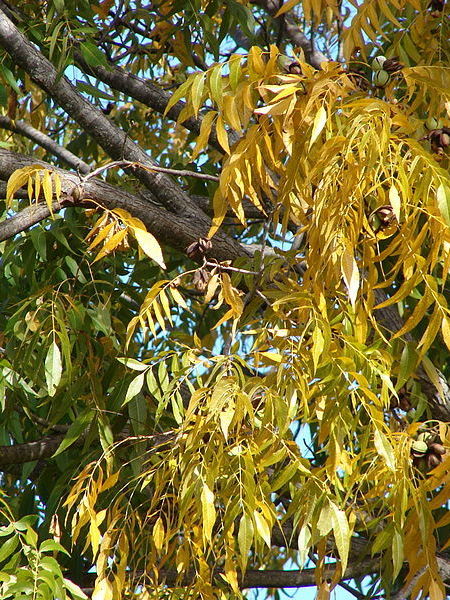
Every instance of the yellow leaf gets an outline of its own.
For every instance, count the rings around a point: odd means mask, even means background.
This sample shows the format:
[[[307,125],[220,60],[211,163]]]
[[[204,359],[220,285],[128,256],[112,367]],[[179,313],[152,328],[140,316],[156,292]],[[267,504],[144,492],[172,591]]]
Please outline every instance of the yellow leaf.
[[[239,317],[242,313],[244,307],[243,302],[238,293],[236,289],[232,286],[230,276],[226,273],[222,273],[221,277],[223,294],[225,300],[231,307],[233,311],[233,316]]]
[[[17,170],[13,172],[9,178],[7,183],[6,196],[7,206],[9,207],[12,200],[16,191],[22,187],[36,171],[37,168],[42,168],[35,165],[31,166],[22,168]]]
[[[127,229],[122,229],[117,232],[108,240],[100,251],[95,258],[93,262],[95,262],[106,256],[108,254],[115,250],[119,244],[123,241],[127,234]]]
[[[325,125],[327,120],[327,113],[324,107],[321,106],[315,116],[310,140],[308,150],[312,147],[313,143],[317,140]]]
[[[260,536],[264,541],[269,548],[271,547],[271,540],[270,529],[268,524],[263,514],[256,510],[254,510],[254,517],[257,531]]]
[[[104,578],[96,581],[95,587],[91,597],[94,600],[113,600],[113,585],[108,579]]]
[[[442,183],[438,188],[436,193],[437,197],[437,202],[440,213],[446,224],[450,227],[450,187]]]
[[[164,116],[166,116],[170,110],[182,97],[186,97],[189,89],[191,87],[193,79],[192,77],[189,77],[183,84],[182,83],[171,97],[166,107],[164,112]]]
[[[389,200],[394,214],[398,222],[400,222],[400,218],[401,202],[398,190],[397,189],[394,185],[392,185],[389,191]]]
[[[222,73],[223,64],[218,64],[212,68],[209,72],[209,86],[212,98],[220,109],[222,105],[223,93]]]
[[[48,170],[44,170],[42,181],[42,186],[45,200],[51,214],[53,214],[53,198],[52,181],[50,172]]]
[[[261,351],[263,352],[259,352],[259,355],[264,357],[271,361],[281,364],[282,363],[284,358],[281,354],[273,352],[267,352]]]
[[[245,513],[241,518],[239,527],[238,536],[238,542],[240,553],[240,557],[244,570],[248,559],[249,552],[253,541],[254,534],[254,530],[253,521],[249,515]]]
[[[324,338],[322,332],[319,327],[316,326],[313,332],[312,337],[313,342],[312,353],[314,368],[316,371],[318,364],[318,362],[324,348]]]
[[[346,245],[341,256],[341,270],[344,281],[348,291],[351,304],[354,306],[356,301],[360,281],[359,272],[354,256],[347,245]]]
[[[400,330],[395,333],[392,337],[395,338],[400,337],[411,330],[421,321],[430,305],[434,300],[432,292],[429,286],[427,285],[423,296],[417,304],[412,313],[401,328]]]
[[[110,232],[114,225],[114,222],[111,222],[100,230],[100,231],[93,241],[91,243],[88,248],[88,250],[92,250],[94,248],[106,238]]]
[[[213,121],[217,114],[217,111],[211,111],[206,114],[202,120],[199,135],[192,153],[191,160],[194,160],[205,146],[207,145],[209,138],[212,126]]]
[[[166,269],[160,245],[156,239],[152,234],[145,230],[137,227],[133,227],[132,231],[140,247],[144,252],[148,256],[158,264],[161,268]]]
[[[449,320],[445,315],[442,320],[441,328],[444,341],[448,349],[450,350],[450,325]]]
[[[217,138],[220,144],[227,154],[230,154],[230,149],[228,139],[228,135],[224,127],[223,119],[221,115],[219,115],[217,120],[216,127]]]
[[[334,503],[330,501],[331,513],[333,532],[341,563],[342,573],[345,572],[347,565],[349,551],[351,534],[347,518],[345,512],[337,507]]]
[[[54,171],[52,173],[54,188],[55,199],[59,202],[61,196],[62,186],[61,179],[58,173]]]
[[[162,330],[165,331],[166,329],[164,318],[163,318],[159,304],[155,299],[152,304],[152,308],[158,322]]]
[[[203,92],[205,80],[205,73],[201,72],[195,74],[192,79],[192,84],[190,92],[190,97],[195,116],[197,116],[203,97]]]
[[[152,536],[157,550],[161,551],[163,547],[165,536],[165,530],[163,522],[160,516],[154,525],[153,530]]]
[[[170,323],[173,325],[170,307],[166,293],[165,292],[162,288],[159,295],[159,299],[164,312]]]
[[[203,522],[203,534],[206,540],[211,540],[212,531],[214,524],[216,520],[216,511],[214,505],[214,494],[211,490],[206,483],[204,483],[201,495],[202,512]]]
[[[383,457],[389,470],[395,472],[395,459],[392,447],[384,434],[377,429],[375,429],[374,434],[374,444],[377,451],[379,455]]]
[[[234,316],[234,312],[232,308],[226,312],[218,322],[214,325],[213,329],[215,329],[219,327],[222,324]]]
[[[298,4],[299,4],[301,0],[289,0],[285,3],[284,3],[274,16],[274,18],[276,18],[290,10]]]
[[[216,291],[219,284],[219,274],[214,274],[210,279],[208,283],[207,289],[204,300],[205,303],[209,303],[212,299]]]
[[[227,94],[223,98],[223,114],[231,127],[237,131],[241,131],[241,121],[240,121],[238,109],[237,109],[234,95]]]
[[[179,305],[186,310],[189,310],[189,308],[180,292],[179,291],[175,286],[171,286],[170,285],[169,290],[175,302]]]

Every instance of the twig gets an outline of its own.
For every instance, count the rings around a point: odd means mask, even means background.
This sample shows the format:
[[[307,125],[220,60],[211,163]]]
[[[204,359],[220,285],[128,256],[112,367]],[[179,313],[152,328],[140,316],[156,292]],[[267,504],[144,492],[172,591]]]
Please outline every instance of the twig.
[[[214,268],[218,268],[221,270],[225,270],[229,271],[242,273],[244,274],[257,275],[260,273],[259,272],[230,266],[221,264],[216,262],[209,261],[205,261],[205,266],[206,266]]]
[[[36,143],[47,151],[60,159],[73,168],[78,170],[83,173],[88,173],[91,167],[86,163],[71,152],[58,144],[47,135],[31,126],[30,124],[19,120],[15,121],[6,116],[0,116],[0,128],[2,128],[24,136]]]
[[[135,161],[119,160],[121,161],[114,161],[96,169],[82,178],[83,182],[95,177],[104,171],[113,168],[127,167],[128,168],[141,168],[147,171],[152,171],[159,172],[181,176],[189,176],[201,179],[219,182],[219,177],[207,174],[186,170],[180,170],[156,166],[152,165],[153,166],[143,165],[142,163]]]

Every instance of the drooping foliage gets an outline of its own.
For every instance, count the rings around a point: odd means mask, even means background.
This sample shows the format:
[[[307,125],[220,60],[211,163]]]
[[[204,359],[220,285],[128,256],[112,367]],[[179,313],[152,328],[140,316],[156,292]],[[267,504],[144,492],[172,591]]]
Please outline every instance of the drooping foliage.
[[[450,321],[448,275],[450,264],[450,15],[448,2],[415,0],[340,2],[332,0],[247,1],[78,2],[72,1],[0,3],[1,93],[0,176],[2,180],[0,357],[2,506],[1,514],[0,587],[2,597],[66,598],[236,597],[247,587],[281,588],[316,584],[318,599],[326,598],[346,579],[358,597],[445,598],[448,573],[450,402]]]

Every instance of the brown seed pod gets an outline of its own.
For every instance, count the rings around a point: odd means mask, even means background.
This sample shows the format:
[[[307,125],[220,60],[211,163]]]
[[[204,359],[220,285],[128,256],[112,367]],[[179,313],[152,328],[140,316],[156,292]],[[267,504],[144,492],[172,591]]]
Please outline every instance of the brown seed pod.
[[[393,57],[386,60],[383,65],[383,70],[387,71],[390,74],[400,71],[403,67],[403,64],[399,62],[398,57]]]
[[[430,7],[432,11],[432,16],[439,17],[441,12],[444,10],[445,0],[431,0],[428,5],[429,9]]]
[[[201,258],[207,252],[212,248],[212,243],[210,239],[206,238],[199,238],[198,240],[189,245],[187,249],[186,248],[186,253],[188,257],[195,260]]]
[[[432,453],[440,456],[444,455],[446,451],[445,447],[441,444],[437,442],[435,442],[430,444],[429,449]]]
[[[432,453],[427,456],[427,465],[429,469],[432,469],[436,467],[442,462],[442,458]]]
[[[302,70],[300,64],[296,61],[295,61],[288,65],[288,72],[292,74],[302,75]]]
[[[201,269],[196,270],[193,276],[193,283],[195,287],[199,292],[204,293],[206,290],[211,276],[210,272],[203,268],[199,268]]]

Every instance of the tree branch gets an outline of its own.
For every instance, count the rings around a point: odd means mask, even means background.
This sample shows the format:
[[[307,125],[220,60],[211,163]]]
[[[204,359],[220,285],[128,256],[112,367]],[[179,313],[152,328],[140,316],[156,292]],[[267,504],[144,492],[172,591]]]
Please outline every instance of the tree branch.
[[[65,437],[67,433],[53,434],[32,442],[0,446],[0,470],[4,467],[32,462],[37,460],[50,458],[54,454]],[[163,447],[173,440],[175,435],[171,430],[170,432],[139,436],[131,436],[124,434],[118,434],[119,446],[125,444],[129,444],[135,441],[144,441],[148,443],[148,448],[153,450]],[[73,444],[77,446],[84,445],[86,434],[82,434]]]
[[[94,178],[83,183],[78,175],[52,166],[45,162],[0,148],[0,179],[7,180],[16,169],[38,163],[44,168],[56,170],[61,179],[62,207],[76,195],[78,205],[86,198],[92,200],[108,209],[123,208],[143,221],[146,227],[160,242],[184,253],[187,247],[201,237],[207,237],[211,223],[209,217],[199,218],[193,219],[189,210],[184,214],[175,215],[160,206],[145,200],[123,189]],[[50,213],[46,206],[40,204],[28,207],[13,217],[0,224],[0,241],[7,239],[48,217]],[[244,256],[250,256],[253,251],[219,230],[212,240],[212,247],[205,255],[219,261],[230,260]]]
[[[294,46],[300,47],[304,51],[306,61],[316,69],[320,69],[321,63],[329,59],[321,52],[315,49],[311,40],[300,30],[299,25],[295,21],[292,15],[288,12],[275,19],[284,21],[284,31]],[[274,18],[274,16],[281,6],[278,0],[256,0],[256,3],[263,8]]]
[[[25,122],[21,121],[14,121],[6,116],[0,116],[0,128],[6,129],[24,136],[33,141],[53,155],[59,158],[69,166],[82,173],[87,173],[91,170],[90,166],[71,152],[58,144],[47,135],[41,132]]]
[[[172,95],[153,83],[142,79],[137,76],[127,72],[119,66],[113,66],[106,68],[100,65],[92,66],[86,63],[79,52],[75,52],[75,59],[77,64],[86,74],[95,76],[99,80],[108,85],[111,89],[119,91],[149,107],[162,115],[164,112]],[[191,117],[182,122],[181,125],[190,131],[198,135],[200,131],[202,120],[201,116],[197,118]],[[171,107],[166,116],[172,120],[177,121],[181,112],[185,107],[184,101],[178,101],[175,105]],[[223,154],[223,149],[217,139],[217,134],[213,126],[209,138],[209,143]],[[238,138],[230,134],[230,144]]]
[[[250,569],[245,572],[240,584],[240,589],[263,588],[293,588],[317,586],[317,574],[315,568],[299,570],[256,570]],[[168,587],[187,586],[197,577],[195,571],[189,570],[180,580],[180,574],[174,569],[163,569],[159,569],[160,579],[159,583]],[[342,580],[352,579],[378,571],[379,567],[379,558],[373,558],[348,566]],[[92,594],[96,577],[94,573],[86,573],[79,579],[72,579],[87,594]],[[323,570],[323,581],[332,580],[336,572],[336,565],[326,565]],[[143,585],[151,585],[155,583],[148,579],[140,572],[135,575],[136,583]],[[223,585],[223,580],[218,570],[214,575]]]
[[[83,197],[88,198],[109,209],[123,208],[143,221],[147,228],[160,242],[182,252],[194,241],[207,236],[210,225],[210,219],[202,212],[205,218],[193,220],[189,212],[175,216],[163,208],[144,200],[126,191],[96,179],[90,179],[83,184]],[[434,418],[450,422],[450,389],[444,375],[437,371],[441,389],[437,388],[420,364],[416,371],[421,383],[423,391],[429,402],[431,413]],[[259,245],[241,244],[219,229],[212,240],[212,248],[206,253],[206,257],[215,259],[220,262],[246,256],[252,256],[256,250],[260,249]],[[39,204],[29,208],[0,224],[0,241],[7,239],[49,216],[47,207]],[[47,163],[0,148],[0,178],[5,180],[18,168],[38,163],[45,168],[53,168]],[[400,330],[402,321],[395,306],[391,306],[378,311],[377,321],[391,333]],[[79,176],[60,169],[55,168],[62,178],[62,193],[70,198],[75,188],[79,188],[81,181]],[[377,302],[383,301],[387,297],[381,292],[377,291]]]
[[[139,162],[149,167],[156,164],[141,147],[132,141],[127,134],[114,124],[97,108],[81,95],[65,76],[61,76],[54,67],[22,34],[8,18],[0,10],[0,44],[13,58],[15,63],[22,68],[39,87],[44,90],[90,135],[94,138],[110,157],[116,160],[124,159],[133,162]],[[140,170],[135,174],[140,180],[158,199],[161,203],[174,213],[188,214],[191,218],[205,221],[206,217],[175,182],[164,174]]]

